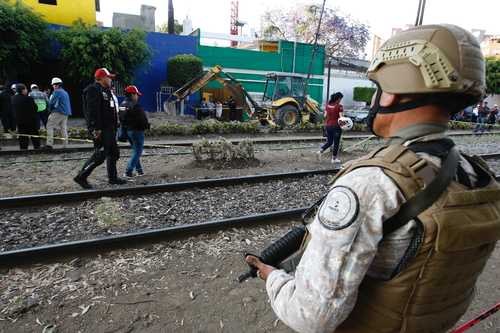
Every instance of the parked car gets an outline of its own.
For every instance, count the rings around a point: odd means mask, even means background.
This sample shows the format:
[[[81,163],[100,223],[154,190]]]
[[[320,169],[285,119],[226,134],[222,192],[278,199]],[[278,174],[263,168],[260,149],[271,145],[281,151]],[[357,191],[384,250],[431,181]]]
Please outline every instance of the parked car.
[[[369,108],[367,107],[363,107],[365,108],[358,109],[344,110],[344,115],[350,118],[356,123],[365,123],[367,117],[369,112]]]

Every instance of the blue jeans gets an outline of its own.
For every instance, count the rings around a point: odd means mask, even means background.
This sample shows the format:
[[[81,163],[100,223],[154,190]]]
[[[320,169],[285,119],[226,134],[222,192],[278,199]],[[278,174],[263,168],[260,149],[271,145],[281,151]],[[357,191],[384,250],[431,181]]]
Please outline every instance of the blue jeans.
[[[340,142],[342,131],[341,127],[326,126],[327,142],[321,146],[321,151],[324,151],[333,145],[332,151],[333,155],[333,157],[337,157],[340,146]]]
[[[131,173],[135,170],[139,172],[143,171],[140,161],[140,158],[142,154],[144,145],[144,131],[137,131],[129,130],[127,133],[132,143],[132,154],[130,159],[128,163],[126,172]]]
[[[478,131],[484,132],[485,130],[486,117],[479,116],[477,119],[477,123],[475,128],[473,132],[475,133],[480,132]]]

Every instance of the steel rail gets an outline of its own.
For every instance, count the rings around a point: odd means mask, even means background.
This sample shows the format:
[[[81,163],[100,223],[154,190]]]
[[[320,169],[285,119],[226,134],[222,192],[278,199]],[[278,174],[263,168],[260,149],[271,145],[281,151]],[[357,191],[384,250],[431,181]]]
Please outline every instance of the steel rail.
[[[336,173],[339,169],[322,169],[320,170],[311,170],[280,173],[273,173],[258,175],[250,175],[246,176],[195,180],[158,184],[107,189],[56,193],[40,194],[0,198],[0,209],[24,207],[30,207],[49,204],[57,204],[82,201],[90,199],[95,199],[103,197],[113,197],[133,195],[143,195],[155,193],[180,191],[189,189],[236,185],[247,183],[267,182],[267,181],[311,176],[315,175],[330,174]]]
[[[0,166],[7,166],[17,164],[24,164],[47,163],[51,163],[72,161],[87,160],[89,156],[83,157],[67,158],[44,160],[38,160],[18,161],[0,162]],[[141,158],[153,157],[158,156],[179,156],[192,155],[192,151],[185,151],[181,152],[177,151],[178,152],[156,153],[148,153],[141,155]],[[270,148],[265,150],[261,149],[256,149],[255,152],[275,151],[296,150],[303,150],[307,149],[318,148],[314,146],[304,146],[300,147],[296,147],[274,148]],[[124,155],[120,158],[129,158],[131,155]]]
[[[125,247],[125,248],[142,243],[154,241],[161,241],[174,238],[184,237],[192,235],[217,231],[229,228],[248,226],[266,222],[276,223],[286,219],[299,218],[307,208],[297,208],[288,210],[276,211],[267,213],[236,217],[206,222],[141,231],[86,240],[73,241],[0,252],[0,267],[15,265],[22,265],[54,258],[63,257],[73,254],[81,255],[83,253],[109,248]]]
[[[476,155],[479,157],[486,160],[491,159],[500,158],[500,153],[490,153],[486,154],[482,154]]]
[[[42,154],[56,154],[80,152],[91,151],[95,148],[89,144],[88,146],[84,146],[64,148],[59,148],[48,150],[41,149],[35,150],[0,150],[0,156],[17,155]],[[268,138],[252,138],[251,141],[255,144],[272,144],[300,142],[321,142],[325,140],[323,136],[309,136],[299,137],[301,136],[290,137],[282,136],[284,137]],[[164,148],[170,148],[174,146],[183,147],[189,147],[193,145],[193,140],[187,140],[183,141],[179,140],[180,141],[170,141],[164,144],[160,143],[145,143],[143,148],[154,149],[161,149],[165,146]],[[372,135],[353,135],[355,136],[346,135],[341,139],[346,140],[361,140],[369,138]],[[457,133],[449,132],[447,136],[474,136],[474,133]],[[240,143],[241,141],[247,139],[234,139],[228,138],[227,140],[234,144]],[[486,133],[482,135],[495,135],[500,134],[500,131],[496,131],[492,132]],[[126,145],[120,145],[120,149],[130,149],[130,146]]]
[[[126,248],[148,242],[155,241],[162,241],[170,239],[184,237],[192,235],[217,231],[229,228],[251,226],[260,223],[277,223],[285,219],[290,219],[299,218],[307,209],[307,207],[298,208],[224,219],[207,222],[196,223],[150,230],[146,230],[92,239],[66,242],[0,252],[0,267],[8,267],[14,265],[23,265],[50,259],[54,259],[74,254],[80,255],[83,253],[87,253],[109,248]],[[500,180],[500,175],[497,175],[495,179]]]
[[[155,193],[180,191],[189,189],[235,185],[246,183],[264,182],[274,180],[303,177],[324,174],[334,174],[339,169],[324,169],[320,170],[310,170],[293,172],[275,173],[222,178],[195,180],[139,186],[131,186],[118,188],[80,191],[56,193],[40,194],[17,196],[0,198],[0,209],[34,206],[75,202],[104,197],[114,197],[132,195],[145,195]],[[486,160],[500,157],[500,153],[493,153],[489,154],[482,154],[478,156]]]

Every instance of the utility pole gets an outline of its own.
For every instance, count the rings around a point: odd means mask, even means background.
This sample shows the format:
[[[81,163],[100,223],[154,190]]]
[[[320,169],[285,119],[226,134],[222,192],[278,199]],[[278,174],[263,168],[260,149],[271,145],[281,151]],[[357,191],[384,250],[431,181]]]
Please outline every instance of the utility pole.
[[[169,0],[168,3],[168,34],[174,34],[175,32],[175,20],[174,11],[173,0]]]
[[[419,0],[419,3],[417,13],[417,17],[415,22],[415,26],[417,26],[422,25],[423,21],[424,12],[425,10],[426,0]]]
[[[333,60],[329,59],[328,64],[327,85],[327,92],[326,96],[327,100],[328,101],[330,97],[330,89],[331,71],[332,61]]]
[[[308,83],[311,75],[312,67],[317,50],[318,46],[319,45],[317,45],[320,32],[321,25],[325,7],[326,1],[327,0],[323,0],[322,6],[321,10],[318,24],[315,36],[315,38],[312,55],[311,54],[311,59],[309,64],[308,71],[306,79],[304,86],[304,98],[307,98]]]
[[[239,12],[239,1],[237,0],[231,0],[230,7],[230,35],[232,35],[237,36],[238,34]],[[237,47],[239,41],[233,40],[231,42],[231,47]]]

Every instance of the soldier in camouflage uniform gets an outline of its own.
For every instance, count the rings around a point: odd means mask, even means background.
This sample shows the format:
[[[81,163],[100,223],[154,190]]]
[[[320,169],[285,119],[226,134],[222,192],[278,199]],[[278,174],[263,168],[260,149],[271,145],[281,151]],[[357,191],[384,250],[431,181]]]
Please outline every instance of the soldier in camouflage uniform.
[[[264,264],[256,256],[247,256],[245,261],[259,270],[259,276],[264,280],[271,305],[276,314],[286,325],[299,332],[354,332],[358,333],[423,332],[430,333],[445,332],[453,326],[465,312],[473,297],[475,283],[500,236],[500,189],[492,174],[482,160],[459,153],[445,133],[449,117],[467,106],[477,103],[484,94],[485,84],[484,60],[478,42],[468,31],[453,25],[430,25],[411,28],[389,39],[377,53],[368,71],[368,76],[377,86],[369,116],[369,126],[375,135],[389,139],[387,145],[358,160],[351,162],[335,178],[313,221],[309,224],[306,244],[296,270],[289,272]]]

